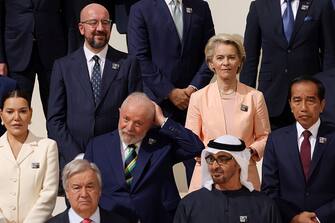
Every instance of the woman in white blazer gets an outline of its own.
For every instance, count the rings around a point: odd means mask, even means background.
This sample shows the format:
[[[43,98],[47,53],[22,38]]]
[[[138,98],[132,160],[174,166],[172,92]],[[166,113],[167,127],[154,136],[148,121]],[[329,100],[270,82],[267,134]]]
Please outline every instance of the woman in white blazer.
[[[50,217],[55,205],[57,195],[59,175],[58,152],[56,142],[50,139],[42,138],[37,137],[28,130],[28,126],[31,120],[32,115],[32,111],[29,97],[23,92],[15,90],[11,92],[3,98],[1,105],[0,113],[1,119],[7,130],[0,139],[0,161],[1,165],[0,172],[0,222],[13,223],[43,223]]]

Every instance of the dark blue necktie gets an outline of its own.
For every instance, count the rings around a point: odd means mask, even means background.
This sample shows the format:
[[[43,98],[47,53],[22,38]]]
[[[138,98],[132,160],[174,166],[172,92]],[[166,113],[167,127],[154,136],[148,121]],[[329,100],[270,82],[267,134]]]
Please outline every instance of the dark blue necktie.
[[[127,156],[125,158],[125,167],[124,172],[125,170],[125,175],[126,181],[128,185],[132,185],[131,184],[133,177],[133,171],[136,165],[137,157],[138,157],[136,151],[136,145],[132,144],[131,144],[127,146],[128,152]]]
[[[94,95],[95,103],[96,104],[99,102],[101,94],[101,70],[99,60],[101,59],[96,55],[91,58],[95,61],[95,63],[92,72],[91,82]]]
[[[289,42],[293,31],[294,25],[294,17],[292,8],[291,3],[292,0],[285,0],[287,6],[283,14],[283,23],[284,31],[287,42]]]

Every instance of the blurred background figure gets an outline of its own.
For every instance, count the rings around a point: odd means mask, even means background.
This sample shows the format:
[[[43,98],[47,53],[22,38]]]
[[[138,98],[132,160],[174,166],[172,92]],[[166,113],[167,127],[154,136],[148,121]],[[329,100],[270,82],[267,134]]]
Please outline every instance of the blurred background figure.
[[[256,190],[260,190],[260,181],[256,165],[256,161],[258,161],[262,158],[267,137],[270,131],[270,127],[267,108],[264,99],[263,94],[255,89],[247,86],[241,83],[237,80],[237,75],[242,68],[245,57],[245,52],[241,41],[237,36],[225,34],[218,34],[210,39],[207,44],[205,51],[207,64],[216,76],[217,80],[191,95],[185,126],[190,129],[201,138],[204,144],[207,144],[211,139],[216,138],[224,134],[230,134],[240,138],[245,141],[247,147],[252,155],[250,160],[249,173],[249,179],[253,184]],[[197,162],[191,182],[190,191],[196,190],[200,188],[201,175],[200,168],[200,162]]]
[[[2,99],[4,95],[5,95],[10,91],[14,90],[16,87],[16,81],[3,75],[0,75],[0,102],[2,102]],[[4,127],[1,122],[0,127],[0,136],[6,131],[5,127]]]
[[[0,139],[0,162],[2,166],[0,169],[0,219],[3,218],[6,222],[21,223],[44,222],[50,217],[55,205],[58,188],[59,169],[58,162],[58,152],[56,142],[50,139],[37,137],[27,129],[31,119],[32,113],[29,95],[21,91],[14,90],[4,96],[1,106],[0,115],[7,131]]]

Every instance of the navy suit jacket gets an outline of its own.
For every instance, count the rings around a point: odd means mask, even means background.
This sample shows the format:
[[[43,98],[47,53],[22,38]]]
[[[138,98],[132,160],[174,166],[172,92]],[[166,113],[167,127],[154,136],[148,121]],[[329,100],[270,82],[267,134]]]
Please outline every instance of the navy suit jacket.
[[[335,24],[334,11],[331,0],[300,0],[299,6],[295,21],[294,28],[290,42],[288,43],[285,37],[283,29],[280,0],[257,0],[251,3],[247,21],[244,39],[244,44],[246,52],[246,60],[240,75],[240,81],[252,87],[256,87],[257,72],[262,48],[262,59],[259,73],[258,88],[264,94],[270,116],[273,117],[279,116],[284,110],[287,100],[289,84],[294,78],[303,75],[314,75],[315,73],[335,67],[335,29],[331,28]]]
[[[47,123],[48,136],[57,141],[58,146],[60,153],[61,166],[75,158],[79,153],[84,153],[87,143],[92,137],[112,131],[117,128],[119,112],[118,110],[125,98],[132,92],[142,90],[142,84],[141,77],[137,60],[133,57],[129,57],[124,53],[109,47],[108,50],[102,78],[102,87],[101,100],[95,105],[86,59],[83,48],[82,47],[70,55],[56,61],[52,72]]]
[[[334,99],[335,91],[335,68],[316,74],[315,77],[321,81],[325,87],[325,98],[326,102],[324,111],[321,114],[321,119],[325,121],[331,123],[335,126],[335,97]]]
[[[2,103],[2,99],[5,94],[6,94],[10,91],[15,89],[16,87],[16,81],[13,79],[9,78],[5,76],[1,76],[0,74],[0,104]],[[0,136],[6,131],[5,127],[2,125],[0,125]]]
[[[51,70],[54,60],[66,54],[66,32],[67,28],[65,14],[66,8],[65,4],[66,0],[0,0],[0,63],[7,63],[11,72],[16,72],[23,71],[29,64],[32,52],[34,40],[35,39],[42,64]]]
[[[100,203],[101,207],[109,211],[113,211],[136,223],[138,219],[143,223],[171,223],[180,198],[174,179],[172,167],[177,163],[199,155],[204,147],[202,143],[196,135],[181,125],[170,119],[169,118],[162,128],[150,130],[142,141],[134,171],[132,184],[128,187],[125,180],[124,169],[121,154],[120,138],[117,130],[113,132],[97,137],[90,141],[86,151],[85,158],[92,162],[96,163],[102,173],[103,187]]]
[[[128,27],[128,49],[130,54],[134,55],[138,58],[141,68],[142,75],[144,83],[144,90],[151,98],[157,102],[161,102],[166,98],[173,88],[184,88],[191,84],[199,89],[208,84],[212,77],[212,73],[204,62],[204,48],[209,38],[215,34],[211,13],[207,2],[200,0],[183,0],[183,38],[181,43],[169,9],[164,0],[142,0],[132,5],[130,13]],[[185,116],[183,122],[185,121],[185,117],[186,111],[178,111],[178,109],[166,100],[164,103],[160,104],[167,115],[174,116],[174,120],[181,120],[179,116]]]
[[[129,223],[127,220],[120,216],[114,213],[108,212],[100,208],[99,207],[100,215],[100,223]],[[66,209],[65,211],[49,219],[46,223],[70,223],[69,220],[69,214],[68,216],[69,209]]]
[[[284,221],[284,223],[289,223],[293,217],[303,211],[308,211],[315,212],[322,223],[331,223],[335,222],[335,180],[334,176],[335,168],[335,128],[321,122],[318,132],[314,151],[309,172],[309,178],[307,182],[305,180],[298,147],[296,125],[294,124],[274,131],[269,135],[265,150],[262,172],[262,184],[261,189],[268,195],[276,201]]]

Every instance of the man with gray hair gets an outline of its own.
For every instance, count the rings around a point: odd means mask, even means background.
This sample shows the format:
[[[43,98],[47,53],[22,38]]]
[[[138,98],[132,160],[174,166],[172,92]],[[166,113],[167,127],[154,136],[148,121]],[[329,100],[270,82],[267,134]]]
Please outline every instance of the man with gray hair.
[[[153,102],[143,93],[136,92],[129,95],[123,103],[120,109],[120,116],[117,130],[113,132],[93,138],[86,149],[85,158],[97,164],[101,170],[104,183],[102,190],[102,196],[100,202],[100,206],[109,211],[115,211],[133,223],[171,223],[180,198],[174,179],[173,172],[173,165],[184,160],[192,158],[200,154],[204,146],[198,137],[189,130],[169,118],[164,117],[161,108]]]
[[[62,177],[63,186],[70,204],[71,208],[66,210],[47,221],[47,223],[111,223],[109,222],[118,223],[126,223],[127,221],[120,216],[111,212],[107,212],[97,206],[98,204],[101,193],[102,181],[100,171],[96,165],[85,160],[76,159],[70,162],[64,167]]]
[[[245,143],[237,137],[229,135],[224,135],[208,143],[208,147],[202,151],[201,158],[202,164],[208,163],[201,166],[202,176],[202,188],[189,194],[180,202],[174,219],[174,223],[201,223],[205,222],[218,223],[255,222],[262,223],[281,223],[281,218],[279,212],[274,202],[260,192],[254,190],[252,183],[248,181],[248,166],[250,157],[250,153],[245,147]]]

